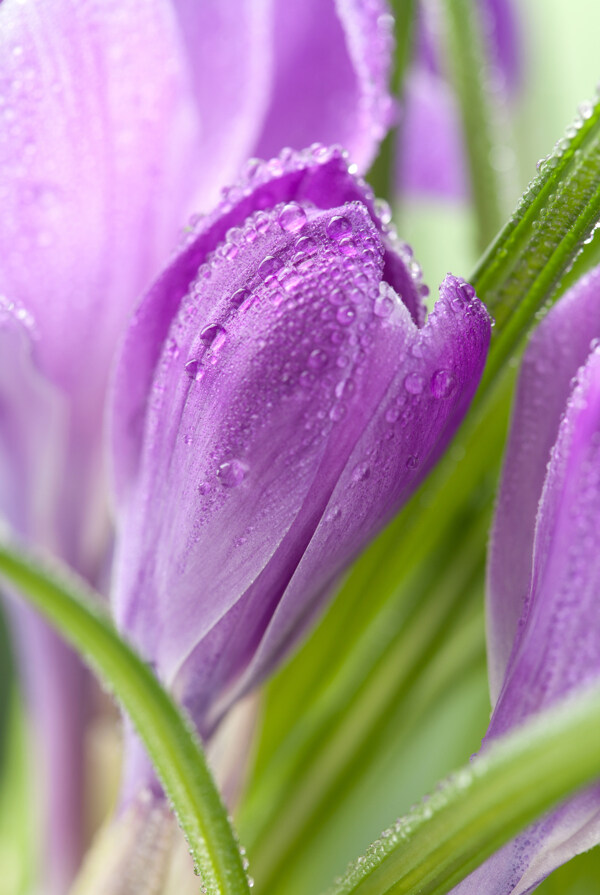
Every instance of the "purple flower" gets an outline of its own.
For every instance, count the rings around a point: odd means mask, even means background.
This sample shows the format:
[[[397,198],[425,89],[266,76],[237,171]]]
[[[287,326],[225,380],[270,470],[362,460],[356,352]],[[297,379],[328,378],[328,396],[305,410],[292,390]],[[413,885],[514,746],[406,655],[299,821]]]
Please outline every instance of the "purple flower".
[[[274,151],[287,144],[300,147],[318,139],[344,142],[361,171],[370,163],[393,111],[387,85],[392,46],[386,1],[278,0],[274,3],[212,0],[107,0],[95,2],[4,0],[0,4],[0,344],[0,513],[25,537],[56,552],[100,587],[110,537],[102,454],[103,407],[114,350],[134,304],[163,266],[191,209],[209,209],[245,159],[259,151]],[[44,862],[45,891],[65,892],[79,855],[81,743],[75,743],[84,697],[79,664],[46,627],[24,611],[19,619],[22,661],[44,747],[49,809],[48,855]]]
[[[436,198],[455,201],[465,200],[469,193],[468,171],[458,103],[442,63],[444,55],[440,32],[443,26],[434,10],[429,10],[421,3],[418,20],[416,57],[406,76],[404,103],[400,134],[401,138],[397,159],[397,186],[401,196]],[[515,91],[520,75],[519,40],[515,12],[511,0],[481,0],[474,12],[481,17],[492,76],[498,93]]]
[[[347,564],[403,503],[446,445],[468,406],[482,371],[490,335],[490,318],[469,284],[448,275],[435,308],[426,323],[420,272],[409,251],[382,221],[367,185],[353,177],[341,150],[317,146],[254,166],[214,212],[199,222],[186,244],[141,303],[128,330],[114,386],[113,458],[118,501],[119,537],[113,600],[116,619],[189,710],[203,736],[208,738],[231,703],[268,674],[314,617]],[[141,774],[136,760],[129,775]]]
[[[553,309],[535,332],[525,355],[519,382],[493,532],[488,575],[488,634],[490,683],[494,710],[486,740],[499,736],[539,710],[600,676],[600,627],[598,530],[600,526],[600,352],[597,338],[600,334],[600,267],[581,280]],[[556,867],[600,841],[600,788],[596,786],[573,798],[502,849],[453,891],[465,895],[526,895]]]

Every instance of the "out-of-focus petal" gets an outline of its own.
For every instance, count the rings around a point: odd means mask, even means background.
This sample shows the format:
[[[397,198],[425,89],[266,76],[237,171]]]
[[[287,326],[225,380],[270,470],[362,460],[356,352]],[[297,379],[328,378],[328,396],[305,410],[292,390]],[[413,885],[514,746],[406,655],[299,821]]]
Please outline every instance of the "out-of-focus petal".
[[[441,43],[443,25],[436,8],[421,4],[419,10],[415,60],[405,79],[404,103],[397,159],[396,185],[400,195],[408,198],[415,197],[465,202],[470,194],[468,163],[462,129],[460,109],[444,63],[444,49]],[[497,95],[516,89],[520,77],[520,49],[515,11],[510,0],[483,0],[476,6],[483,33],[489,69]]]
[[[600,349],[594,349],[579,374],[558,432],[544,484],[533,545],[534,567],[528,598],[522,613],[502,687],[486,739],[499,736],[535,712],[600,677],[600,605],[597,598],[600,585],[600,556],[597,539],[600,510]],[[492,895],[526,895],[557,866],[600,841],[600,787],[596,786],[571,800],[517,837],[454,890],[459,895],[478,895],[482,890]]]
[[[521,78],[521,65],[522,67],[520,32],[516,6],[512,0],[484,0],[482,5],[483,19],[483,24],[490,47],[490,51],[495,57],[498,69],[504,84],[512,92],[518,85]]]
[[[285,145],[298,149],[316,140],[327,144],[340,143],[349,151],[352,160],[364,172],[373,159],[377,148],[393,118],[393,106],[389,91],[393,46],[393,22],[386,0],[286,0],[273,3],[274,24],[273,29],[274,62],[272,98],[256,152],[260,157],[271,157]]]
[[[33,530],[41,542],[54,549],[69,553],[74,539],[69,520],[59,513],[66,474],[64,466],[68,412],[62,393],[39,373],[35,361],[35,334],[30,316],[23,309],[0,299],[0,513],[22,535],[30,535]],[[83,780],[81,744],[83,697],[86,682],[79,661],[56,635],[27,607],[16,599],[8,602],[18,637],[22,676],[29,702],[31,730],[38,772],[34,788],[41,798],[36,800],[42,839],[49,846],[43,858],[46,891],[60,893],[66,890],[78,865],[83,843],[81,827]]]
[[[276,4],[270,0],[171,0],[176,14],[189,67],[200,131],[199,145],[187,174],[193,179],[195,207],[206,211],[217,203],[221,187],[234,179],[246,158],[255,154],[270,100],[274,77],[273,19]],[[286,110],[286,122],[293,120],[292,109]]]
[[[110,0],[83,4],[60,0],[39,4],[5,0],[0,7],[0,90],[3,100],[3,125],[0,135],[0,194],[3,200],[0,221],[0,290],[10,301],[19,301],[34,316],[39,336],[38,354],[41,370],[69,393],[82,415],[96,419],[115,341],[135,299],[169,253],[189,198],[189,174],[198,137],[192,94],[182,62],[182,50],[171,4],[157,0]]]
[[[465,200],[469,194],[465,150],[456,98],[448,83],[444,78],[422,66],[415,66],[406,78],[404,106],[401,128],[401,141],[397,158],[397,184],[401,195],[408,197],[415,196],[456,200]]]
[[[524,357],[517,389],[510,436],[507,447],[492,536],[488,569],[487,610],[488,662],[492,702],[496,703],[530,584],[536,515],[552,447],[556,440],[560,421],[571,389],[571,379],[588,356],[592,338],[600,336],[600,267],[581,280],[553,308],[534,333]]]

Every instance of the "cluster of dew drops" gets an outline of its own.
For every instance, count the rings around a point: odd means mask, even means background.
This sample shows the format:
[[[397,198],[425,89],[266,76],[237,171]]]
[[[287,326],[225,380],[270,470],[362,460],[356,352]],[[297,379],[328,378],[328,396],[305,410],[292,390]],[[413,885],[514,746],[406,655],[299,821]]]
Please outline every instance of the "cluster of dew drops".
[[[271,303],[282,306],[282,311],[296,305],[296,287],[308,278],[318,246],[313,237],[304,235],[311,203],[290,201],[276,204],[267,211],[261,210],[249,214],[242,226],[230,228],[222,241],[200,269],[190,294],[197,298],[201,295],[203,282],[210,277],[215,265],[235,260],[244,244],[253,244],[276,226],[286,233],[295,236],[294,253],[288,264],[271,255],[266,255],[257,267],[257,275],[262,287],[268,290]],[[208,218],[193,217],[183,241],[191,243],[199,231],[233,210],[235,206],[251,195],[262,185],[293,171],[327,163],[336,157],[343,160],[350,174],[355,177],[355,170],[348,163],[347,154],[339,148],[314,144],[309,149],[299,153],[285,148],[279,157],[266,162],[249,160],[239,184],[225,190],[217,211]],[[429,292],[422,281],[421,269],[414,259],[410,247],[399,240],[391,221],[392,215],[387,203],[374,199],[373,192],[363,179],[356,177],[357,186],[380,220],[386,247],[400,256],[419,295],[424,296]],[[200,351],[187,359],[184,365],[185,374],[192,380],[200,381],[209,369],[217,364],[223,347],[227,341],[227,330],[222,321],[210,323],[200,333]],[[342,213],[328,220],[327,234],[337,245],[339,257],[349,262],[360,253],[364,253],[366,264],[373,263],[375,252],[363,246],[352,230],[352,222]],[[328,291],[338,327],[331,334],[332,340],[344,339],[340,329],[353,327],[357,314],[343,290],[335,287]],[[221,458],[216,475],[224,488],[238,487],[245,479],[250,468],[239,456]],[[383,318],[391,315],[398,297],[392,288],[382,281],[373,297],[372,316]],[[328,363],[327,353],[318,345],[309,354],[305,370],[300,375],[300,381],[309,385]],[[353,383],[347,378],[336,385],[336,400],[329,412],[330,420],[340,422],[348,411],[345,400],[352,393]],[[257,290],[242,288],[231,294],[229,305],[230,313],[245,313],[257,304]],[[454,390],[454,378],[449,370],[438,370],[433,375],[430,387],[434,398],[447,398]],[[424,378],[414,371],[406,376],[404,386],[407,396],[417,396],[424,390]],[[365,481],[369,475],[368,465],[363,462],[358,465],[352,478],[354,482]],[[400,418],[400,410],[394,406],[387,410],[386,421],[391,425]],[[416,468],[419,460],[411,454],[406,461],[407,468]],[[200,494],[208,494],[211,484],[205,481],[199,485]],[[341,354],[337,363],[345,363]]]

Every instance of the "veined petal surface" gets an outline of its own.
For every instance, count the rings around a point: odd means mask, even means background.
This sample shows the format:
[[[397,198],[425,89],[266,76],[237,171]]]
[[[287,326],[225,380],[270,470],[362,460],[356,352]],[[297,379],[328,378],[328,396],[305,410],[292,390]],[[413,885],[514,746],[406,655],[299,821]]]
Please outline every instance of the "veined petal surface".
[[[490,336],[490,319],[469,285],[449,276],[436,310],[425,324],[418,265],[384,222],[388,210],[375,204],[368,188],[350,174],[342,152],[315,146],[309,153],[286,154],[254,170],[190,235],[186,246],[142,302],[129,330],[114,386],[113,460],[118,481],[120,536],[113,600],[117,619],[191,711],[202,733],[209,736],[229,702],[264,677],[297,636],[341,571],[407,497],[457,427],[480,377]]]

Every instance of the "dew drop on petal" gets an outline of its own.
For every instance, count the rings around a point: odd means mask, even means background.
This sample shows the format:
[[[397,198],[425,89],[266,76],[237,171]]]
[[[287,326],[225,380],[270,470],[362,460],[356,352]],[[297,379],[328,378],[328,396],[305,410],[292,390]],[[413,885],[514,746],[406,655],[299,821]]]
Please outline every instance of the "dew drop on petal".
[[[407,392],[414,395],[420,394],[423,390],[424,384],[424,380],[422,376],[416,373],[411,373],[404,379],[404,386]]]
[[[226,461],[220,464],[217,473],[219,479],[222,485],[227,488],[231,488],[236,487],[242,483],[248,471],[248,465],[238,459],[234,459]]]
[[[356,317],[356,313],[354,309],[347,305],[339,308],[336,315],[336,319],[341,325],[346,326],[350,325]]]
[[[351,233],[352,229],[352,225],[348,218],[341,216],[335,216],[327,223],[327,232],[330,237],[339,240]]]
[[[296,203],[291,203],[284,206],[278,217],[278,222],[283,230],[292,233],[297,232],[303,228],[306,223],[307,219],[306,213],[302,207]]]
[[[442,369],[435,372],[432,377],[431,382],[431,392],[434,397],[439,399],[448,398],[452,393],[454,391],[455,383],[452,373],[447,370]]]
[[[370,466],[364,462],[357,465],[353,471],[352,475],[352,479],[354,482],[358,482],[367,480],[371,476],[371,471]]]
[[[200,338],[203,343],[214,351],[217,351],[222,348],[226,341],[226,330],[220,324],[210,324],[203,329],[200,334]]]
[[[187,375],[190,379],[198,381],[201,379],[205,372],[202,363],[197,359],[193,359],[188,361],[185,365],[185,371]]]
[[[312,351],[309,357],[308,362],[309,367],[315,370],[322,370],[328,364],[328,355],[323,349],[317,348]]]

